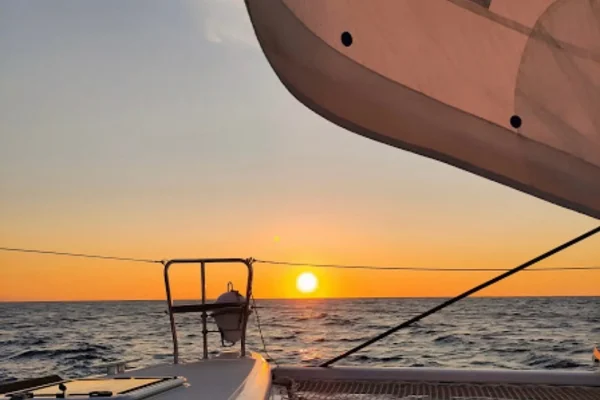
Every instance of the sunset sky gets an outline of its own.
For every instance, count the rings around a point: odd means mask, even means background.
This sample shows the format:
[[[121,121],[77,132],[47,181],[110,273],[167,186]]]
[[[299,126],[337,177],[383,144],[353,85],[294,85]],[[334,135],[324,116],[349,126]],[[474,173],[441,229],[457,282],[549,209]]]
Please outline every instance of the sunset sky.
[[[90,2],[4,0],[0,6],[0,247],[19,247],[156,259],[192,257],[239,257],[300,262],[423,267],[510,268],[594,227],[599,222],[438,162],[365,139],[333,125],[305,108],[285,90],[262,55],[241,0],[124,2],[113,0]],[[164,299],[161,265],[154,265],[0,252],[0,301],[43,300]],[[255,264],[255,294],[257,298],[319,297],[452,296],[494,275],[489,273],[351,271]],[[600,271],[575,272],[524,272],[485,291],[482,295],[600,295]],[[600,235],[540,264],[547,267],[600,265]],[[209,267],[209,298],[222,293],[230,279],[241,290],[244,276],[242,267]],[[188,266],[174,270],[176,298],[199,296],[198,270]],[[305,296],[295,288],[298,274],[311,270],[319,280],[318,290]]]

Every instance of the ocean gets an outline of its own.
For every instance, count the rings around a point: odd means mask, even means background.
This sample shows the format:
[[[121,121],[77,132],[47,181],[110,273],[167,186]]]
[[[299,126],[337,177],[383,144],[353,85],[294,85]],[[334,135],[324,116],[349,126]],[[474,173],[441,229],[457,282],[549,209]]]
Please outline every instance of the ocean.
[[[501,368],[508,369],[548,369],[593,370],[592,348],[600,342],[600,297],[554,297],[550,298],[477,298],[467,299],[342,361],[338,365]],[[0,303],[0,382],[56,373],[67,378],[103,373],[101,364],[122,359],[140,359],[131,365],[137,367],[172,361],[172,345],[165,301],[124,301],[120,302],[96,302]],[[394,325],[439,303],[444,299],[425,299],[387,298],[380,299],[272,300],[257,300],[261,328],[268,353],[274,361],[283,364],[314,365],[350,348]],[[181,356],[183,360],[193,360],[201,357],[201,322],[199,314],[177,315]],[[265,355],[255,316],[252,315],[249,330],[249,348]],[[213,353],[219,351],[219,334],[211,334],[209,347]]]

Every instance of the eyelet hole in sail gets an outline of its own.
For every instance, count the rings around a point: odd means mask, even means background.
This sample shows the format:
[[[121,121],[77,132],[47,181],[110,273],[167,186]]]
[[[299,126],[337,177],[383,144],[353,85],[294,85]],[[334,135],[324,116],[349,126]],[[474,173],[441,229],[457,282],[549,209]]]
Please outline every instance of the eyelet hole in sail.
[[[512,127],[517,129],[521,127],[522,125],[522,118],[517,115],[513,115],[510,119],[510,123]]]
[[[346,31],[341,34],[341,41],[344,46],[347,47],[351,46],[353,42],[353,38],[351,34],[348,32]]]

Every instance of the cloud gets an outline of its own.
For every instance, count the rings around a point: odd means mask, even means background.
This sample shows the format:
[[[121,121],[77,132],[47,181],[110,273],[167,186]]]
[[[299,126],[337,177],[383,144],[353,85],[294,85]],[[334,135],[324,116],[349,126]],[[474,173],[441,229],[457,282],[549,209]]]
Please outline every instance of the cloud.
[[[231,43],[259,49],[259,45],[255,35],[243,0],[187,0],[190,11],[198,20],[201,25],[204,37],[208,41],[214,43]]]

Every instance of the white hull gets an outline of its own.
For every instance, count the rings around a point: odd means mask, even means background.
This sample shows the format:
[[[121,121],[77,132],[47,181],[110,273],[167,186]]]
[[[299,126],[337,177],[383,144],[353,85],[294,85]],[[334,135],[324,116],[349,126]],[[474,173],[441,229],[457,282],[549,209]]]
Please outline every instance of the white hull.
[[[236,357],[215,358],[189,363],[160,365],[128,371],[117,376],[143,377],[148,376],[183,376],[186,381],[185,385],[151,397],[155,400],[214,399],[260,400],[269,398],[271,385],[271,368],[264,358],[253,352],[247,357],[242,358]]]

